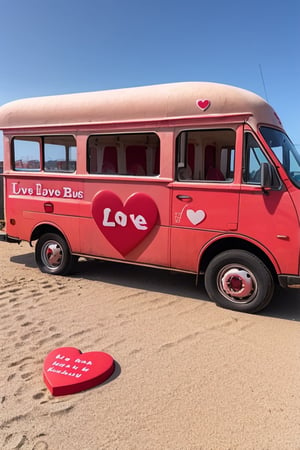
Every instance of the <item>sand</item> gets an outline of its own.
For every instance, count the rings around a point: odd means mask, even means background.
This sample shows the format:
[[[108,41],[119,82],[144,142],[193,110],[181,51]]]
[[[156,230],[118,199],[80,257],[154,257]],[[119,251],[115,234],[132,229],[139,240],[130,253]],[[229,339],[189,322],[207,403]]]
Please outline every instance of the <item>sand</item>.
[[[255,315],[243,314],[219,308],[207,298],[203,287],[195,287],[193,276],[99,261],[80,261],[75,275],[64,277],[42,274],[35,266],[33,250],[26,242],[19,245],[0,242],[0,265],[1,269],[0,292],[1,385],[0,400],[1,414],[0,449],[70,450],[123,449],[300,449],[300,290],[278,290],[271,305],[262,313]],[[45,386],[42,375],[44,358],[54,349],[67,346],[79,348],[82,352],[103,351],[112,355],[117,365],[113,376],[106,382],[89,390],[68,396],[54,397]]]

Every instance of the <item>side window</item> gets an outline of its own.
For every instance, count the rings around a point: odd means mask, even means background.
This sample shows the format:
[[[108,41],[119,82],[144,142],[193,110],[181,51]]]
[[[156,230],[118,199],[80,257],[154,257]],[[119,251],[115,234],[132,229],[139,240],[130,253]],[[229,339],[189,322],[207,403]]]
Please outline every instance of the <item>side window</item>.
[[[245,183],[256,184],[260,184],[261,175],[260,174],[261,163],[268,161],[262,150],[260,146],[255,139],[250,133],[246,133],[245,136],[244,159],[243,170],[243,180]]]
[[[48,172],[74,172],[76,169],[76,142],[73,136],[48,136],[43,139],[44,147],[44,170]]]
[[[12,144],[12,153],[13,169],[17,171],[41,171],[41,139],[37,137],[19,137],[13,139]]]
[[[72,172],[76,170],[76,142],[73,136],[61,136],[31,137],[17,137],[12,140],[12,158],[14,170],[21,171],[39,171],[43,169],[48,172]]]
[[[251,133],[245,133],[245,140],[243,160],[243,182],[249,184],[255,184],[260,185],[261,181],[261,163],[267,163],[270,165],[272,173],[272,187],[276,188],[280,187],[280,182],[278,177],[273,166],[268,159],[266,155],[259,144]]]
[[[112,175],[151,176],[157,176],[160,172],[159,163],[160,165],[160,142],[158,136],[154,133],[136,133],[132,134],[93,135],[89,137],[87,145],[88,169],[88,173],[95,174]]]
[[[230,129],[223,129],[221,130],[196,130],[184,131],[179,134],[176,141],[177,153],[176,170],[178,181],[232,182],[234,174],[235,152],[235,132]]]

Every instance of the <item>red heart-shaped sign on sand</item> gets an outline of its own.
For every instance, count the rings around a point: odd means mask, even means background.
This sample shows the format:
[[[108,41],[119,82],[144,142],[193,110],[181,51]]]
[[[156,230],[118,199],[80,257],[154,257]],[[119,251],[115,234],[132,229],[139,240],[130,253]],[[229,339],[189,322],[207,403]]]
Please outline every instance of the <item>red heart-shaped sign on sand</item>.
[[[198,100],[197,101],[197,106],[203,111],[207,110],[209,108],[210,104],[211,104],[209,100],[205,99],[205,100],[200,99]]]
[[[44,382],[50,391],[54,396],[58,396],[76,393],[98,385],[102,383],[111,376],[114,371],[114,360],[109,354],[102,352],[93,352],[81,353],[78,349],[71,347],[63,347],[54,350],[48,354],[44,362],[43,373]]]
[[[145,194],[141,193],[134,193],[127,199],[124,205],[118,196],[110,191],[100,191],[94,198],[92,204],[92,215],[99,229],[110,243],[123,255],[125,255],[135,248],[150,232],[156,223],[158,215],[158,210],[156,205],[152,198]]]

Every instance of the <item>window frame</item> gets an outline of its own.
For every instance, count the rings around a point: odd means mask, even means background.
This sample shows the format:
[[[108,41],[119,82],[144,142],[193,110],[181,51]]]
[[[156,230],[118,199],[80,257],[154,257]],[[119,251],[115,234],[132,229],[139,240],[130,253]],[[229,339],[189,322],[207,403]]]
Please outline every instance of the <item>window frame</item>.
[[[43,163],[42,139],[40,136],[36,136],[32,135],[33,136],[19,135],[21,136],[16,135],[11,139],[10,143],[11,165],[13,171],[20,172],[32,172],[36,173],[42,171]],[[25,159],[23,160],[19,158],[16,158],[16,145],[16,141],[35,142],[39,145],[39,160]],[[27,165],[32,161],[38,161],[40,167],[34,168],[26,167],[16,167],[16,162],[20,160],[22,165],[23,163]]]
[[[251,180],[247,181],[245,175],[245,173],[249,164],[250,155],[246,155],[246,151],[248,146],[248,136],[250,136],[255,142],[261,153],[264,157],[266,161],[258,161],[260,165],[265,162],[268,163],[271,169],[272,178],[272,182],[271,189],[274,190],[281,190],[282,186],[281,180],[273,163],[264,147],[260,142],[257,136],[253,132],[249,130],[245,130],[243,137],[243,144],[242,167],[242,184],[252,186],[261,186],[261,182],[260,178],[255,181]],[[257,170],[257,173],[260,169],[260,166]]]
[[[76,172],[78,157],[78,147],[76,137],[72,134],[47,134],[43,135],[16,135],[12,137],[10,143],[11,165],[13,171],[25,173],[25,172],[42,173],[63,173],[68,174]],[[45,139],[50,138],[56,139],[63,138],[73,139],[74,145],[69,146],[68,148],[74,147],[75,149],[75,160],[65,159],[61,163],[74,161],[74,169],[68,170],[64,169],[54,170],[50,170],[46,168],[45,151]],[[26,167],[16,167],[16,161],[20,161],[16,157],[16,151],[15,142],[18,141],[22,141],[32,143],[37,142],[39,145],[39,160],[33,160],[38,162],[40,166],[36,168]],[[28,159],[24,159],[24,162],[27,166],[32,160]],[[65,154],[67,154],[67,150],[66,150]]]
[[[203,183],[207,184],[214,183],[221,183],[230,184],[234,182],[234,176],[236,169],[236,149],[237,129],[233,127],[215,128],[197,128],[193,127],[193,128],[179,130],[175,138],[175,149],[176,153],[175,164],[175,181],[187,183]],[[216,166],[217,170],[221,173],[222,154],[222,150],[227,150],[228,156],[226,166],[226,174],[222,173],[225,179],[207,179],[205,164],[206,164],[206,156],[205,154],[206,148],[211,145],[212,147],[215,145],[215,160],[218,160],[219,166]],[[188,134],[194,132],[203,133],[207,133],[203,140],[204,144],[198,153],[194,150],[195,167],[192,171],[192,178],[180,178],[179,171],[188,169],[187,172],[189,172],[187,157],[188,157],[188,147],[189,143]],[[209,139],[208,134],[222,133],[223,131],[232,133],[233,141],[233,145],[220,144],[220,139],[217,145],[215,141],[212,146],[211,139]],[[233,171],[229,170],[231,165],[231,156],[233,152]],[[226,177],[226,175],[231,172],[232,172],[232,177]],[[197,173],[199,173],[199,178],[195,178]],[[184,142],[185,148],[181,147]],[[201,173],[205,175],[200,178]],[[218,137],[217,135],[213,137]]]
[[[159,134],[154,131],[135,132],[97,133],[90,134],[87,139],[86,146],[86,159],[87,173],[90,175],[104,177],[110,176],[117,177],[121,177],[154,178],[160,177],[161,140]],[[128,173],[127,160],[127,155],[126,150],[135,146],[145,147],[145,162],[144,173]],[[107,147],[112,147],[116,148],[117,157],[116,158],[115,170],[111,172],[107,172],[103,171],[105,151]],[[94,147],[94,151],[96,151],[96,169],[92,171],[91,167],[92,163],[92,152],[93,148],[89,141],[92,139],[98,140],[98,137],[101,142],[94,143],[100,147],[98,148]],[[147,141],[151,141],[151,135],[153,140],[155,140],[153,149]],[[130,141],[130,137],[135,136],[137,140]],[[140,136],[145,138],[138,142],[138,138]],[[158,165],[158,169],[157,173],[155,172],[156,164]],[[152,168],[153,173],[150,172]]]

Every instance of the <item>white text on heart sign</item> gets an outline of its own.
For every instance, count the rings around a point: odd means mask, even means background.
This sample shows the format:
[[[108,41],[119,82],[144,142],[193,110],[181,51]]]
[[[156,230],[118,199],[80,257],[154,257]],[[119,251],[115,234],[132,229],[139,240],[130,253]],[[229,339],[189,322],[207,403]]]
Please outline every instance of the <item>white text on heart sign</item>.
[[[116,225],[120,225],[122,227],[127,227],[128,215],[121,211],[117,211],[115,214],[111,214],[111,208],[105,208],[103,211],[103,220],[102,225],[106,227],[116,227]],[[141,215],[128,214],[130,219],[137,230],[147,230],[148,228],[146,219]]]

